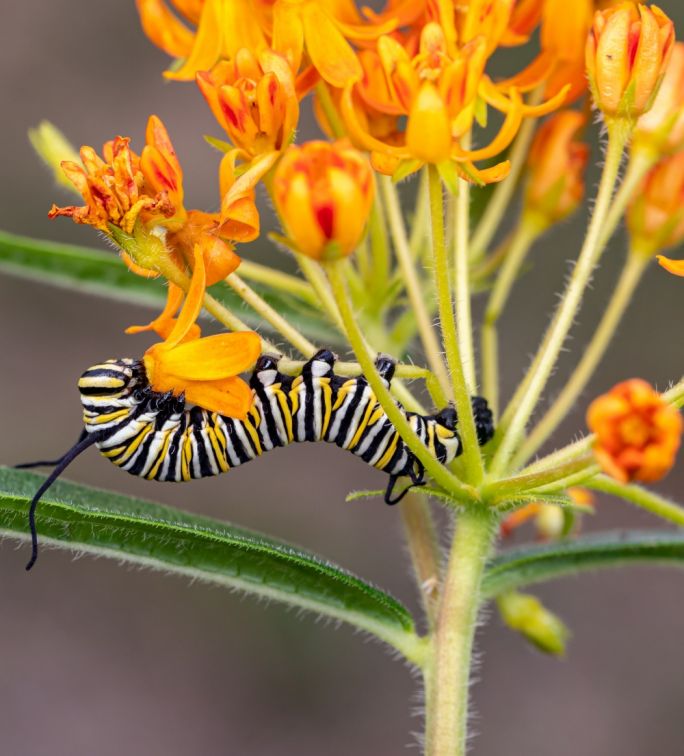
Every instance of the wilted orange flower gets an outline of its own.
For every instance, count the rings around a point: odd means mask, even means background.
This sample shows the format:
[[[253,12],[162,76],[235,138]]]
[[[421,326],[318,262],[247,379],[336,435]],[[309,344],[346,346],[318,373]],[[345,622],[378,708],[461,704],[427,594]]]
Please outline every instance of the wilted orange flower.
[[[241,48],[233,60],[220,62],[212,70],[197,73],[197,82],[214,115],[235,146],[243,150],[250,158],[271,151],[284,149],[291,140],[298,121],[299,109],[292,70],[284,57],[270,50],[264,51],[257,56],[246,48]]]
[[[594,400],[588,409],[587,422],[596,437],[594,453],[603,470],[613,477],[623,482],[637,480],[648,482],[659,480],[672,468],[681,439],[683,422],[679,410],[668,404],[647,382],[640,379],[631,379],[615,386],[607,393]]]
[[[318,260],[334,260],[352,253],[362,237],[373,201],[374,191],[373,172],[367,158],[344,142],[331,143],[313,140],[301,146],[290,146],[278,165],[273,179],[273,194],[277,210],[288,235],[303,254]]]
[[[440,164],[453,160],[460,164],[463,175],[485,183],[499,180],[507,174],[508,164],[503,163],[480,173],[471,162],[493,157],[506,148],[517,132],[523,116],[541,115],[557,107],[561,99],[532,109],[524,105],[517,90],[511,89],[508,97],[504,96],[483,73],[488,51],[485,37],[477,37],[460,48],[451,47],[443,27],[432,21],[421,30],[419,51],[412,57],[407,46],[389,36],[381,37],[377,45],[377,57],[365,59],[365,77],[356,87],[351,82],[344,90],[341,101],[341,111],[350,134],[355,143],[372,152],[386,155],[394,160],[386,161],[390,171],[401,161]],[[463,149],[458,141],[473,125],[478,98],[507,115],[498,134],[488,146],[471,150]],[[368,120],[362,112],[364,103],[377,112],[393,116],[407,116],[405,134],[391,134],[389,139],[383,140],[370,133]]]
[[[530,150],[528,160],[528,179],[525,196],[525,207],[536,215],[540,222],[550,225],[566,218],[577,208],[584,194],[584,173],[589,155],[589,148],[587,144],[576,139],[577,135],[585,127],[586,117],[578,111],[564,110],[554,115],[541,126],[536,135]]]
[[[587,71],[595,105],[607,116],[634,119],[650,108],[666,69],[674,43],[674,27],[670,19],[656,6],[649,7],[631,2],[624,2],[617,6],[596,13],[586,48]]]
[[[650,255],[660,250],[679,244],[684,238],[684,152],[680,152],[664,159],[653,168],[646,177],[629,206],[626,218],[634,249],[640,253]]]
[[[127,234],[131,234],[138,219],[148,225],[160,225],[172,229],[180,227],[186,219],[183,201],[182,170],[165,127],[158,117],[150,116],[146,132],[146,144],[140,156],[130,149],[130,138],[117,137],[103,145],[103,158],[99,157],[92,147],[84,146],[80,151],[82,166],[69,161],[62,162],[62,169],[86,202],[85,206],[52,207],[48,217],[68,216],[78,223],[91,225],[106,233],[110,232],[109,224],[119,227]]]
[[[210,411],[244,420],[254,399],[248,384],[237,375],[250,368],[260,354],[261,344],[258,334],[251,332],[221,334],[200,338],[200,331],[195,322],[201,310],[206,283],[202,251],[197,246],[194,256],[195,264],[191,284],[184,304],[177,320],[168,319],[163,326],[168,329],[165,341],[154,345],[145,352],[143,362],[148,379],[153,390],[162,393],[171,392],[175,397],[183,394],[188,401]]]
[[[633,149],[646,149],[657,155],[671,154],[684,148],[684,43],[678,42],[674,44],[671,56],[658,92],[651,108],[638,119],[632,139]]]

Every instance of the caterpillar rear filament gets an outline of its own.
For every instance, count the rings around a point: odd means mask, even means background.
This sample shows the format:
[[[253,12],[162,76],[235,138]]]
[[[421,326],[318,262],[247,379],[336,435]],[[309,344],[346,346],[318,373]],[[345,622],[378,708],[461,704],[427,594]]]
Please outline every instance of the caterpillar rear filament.
[[[104,362],[87,369],[79,381],[85,428],[77,444],[58,460],[19,466],[55,465],[55,469],[39,489],[31,503],[29,512],[33,549],[29,570],[38,558],[35,513],[38,501],[71,461],[93,444],[106,458],[129,473],[152,480],[177,482],[217,475],[245,463],[274,448],[305,441],[326,441],[348,450],[372,466],[390,475],[384,498],[387,504],[394,504],[404,496],[408,488],[394,496],[394,488],[398,478],[409,477],[410,487],[424,482],[425,469],[397,432],[364,377],[346,378],[334,374],[335,357],[330,350],[321,350],[308,361],[295,379],[278,372],[278,358],[262,354],[249,381],[255,398],[245,420],[234,419],[198,407],[186,408],[184,398],[151,390],[142,362],[126,358]],[[448,464],[463,451],[454,408],[448,407],[431,416],[402,411],[413,430],[439,462]],[[472,401],[479,443],[485,444],[493,435],[492,414],[483,398],[474,396]],[[388,387],[392,381],[396,362],[385,356],[379,356],[375,365]]]

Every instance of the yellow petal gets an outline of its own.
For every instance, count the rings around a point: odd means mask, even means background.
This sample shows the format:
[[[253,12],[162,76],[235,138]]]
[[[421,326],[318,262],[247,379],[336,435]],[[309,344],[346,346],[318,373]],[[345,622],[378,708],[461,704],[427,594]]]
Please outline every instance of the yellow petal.
[[[187,381],[214,381],[236,375],[248,369],[256,362],[261,350],[261,339],[255,332],[245,331],[241,332],[219,334],[184,343],[169,349],[164,348],[162,352],[157,351],[156,356],[164,372]]]
[[[659,264],[669,272],[675,275],[684,277],[684,260],[673,260],[658,254],[657,259]]]
[[[209,383],[195,382],[188,383],[184,391],[186,400],[207,410],[244,421],[253,401],[253,393],[247,383],[239,377],[231,377],[223,380]]]

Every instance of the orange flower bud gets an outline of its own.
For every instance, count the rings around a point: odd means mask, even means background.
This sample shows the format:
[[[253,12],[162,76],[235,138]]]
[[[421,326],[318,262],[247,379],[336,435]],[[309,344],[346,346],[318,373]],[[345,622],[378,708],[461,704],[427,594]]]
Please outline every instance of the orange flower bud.
[[[626,2],[595,14],[593,25],[587,41],[586,60],[591,90],[595,104],[606,116],[633,119],[647,111],[652,104],[667,65],[674,43],[674,27],[670,19],[657,7]]]
[[[643,148],[659,154],[670,154],[684,148],[684,43],[678,42],[673,47],[672,54],[659,90],[652,107],[638,120],[633,136],[633,144],[635,149]]]
[[[554,115],[541,126],[536,135],[529,153],[528,164],[529,177],[525,197],[526,208],[538,216],[542,223],[550,225],[566,218],[579,206],[584,193],[584,172],[589,156],[588,144],[575,140],[576,135],[585,126],[586,118],[581,112],[566,109]]]
[[[587,418],[588,427],[596,434],[594,453],[604,472],[623,482],[637,480],[649,482],[661,479],[672,468],[680,444],[683,424],[680,412],[668,403],[646,382],[640,379],[631,379],[615,386],[607,393],[594,400],[588,409]]]
[[[287,233],[301,252],[317,260],[332,260],[351,254],[361,239],[372,204],[374,192],[373,174],[369,162],[361,153],[342,142],[332,143],[313,141],[300,146],[290,146],[278,165],[273,179],[273,193],[277,210]]]
[[[283,149],[289,144],[298,121],[299,109],[292,70],[284,57],[270,50],[262,52],[258,57],[246,49],[240,49],[233,61],[221,61],[212,70],[197,73],[197,83],[214,115],[235,146],[241,148],[252,157],[270,151]]]
[[[684,153],[680,152],[672,156],[664,159],[649,172],[627,211],[627,224],[634,249],[643,254],[650,255],[660,250],[680,243],[684,237]]]

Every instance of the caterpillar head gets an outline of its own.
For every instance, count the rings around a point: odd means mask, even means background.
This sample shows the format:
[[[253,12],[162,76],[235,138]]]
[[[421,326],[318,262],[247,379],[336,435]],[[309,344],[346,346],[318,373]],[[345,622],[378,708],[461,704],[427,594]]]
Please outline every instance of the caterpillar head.
[[[110,401],[125,398],[130,395],[134,389],[144,387],[147,383],[142,363],[133,359],[125,358],[124,359],[112,360],[97,364],[87,369],[80,378],[78,384],[82,402],[87,403],[105,400]]]

